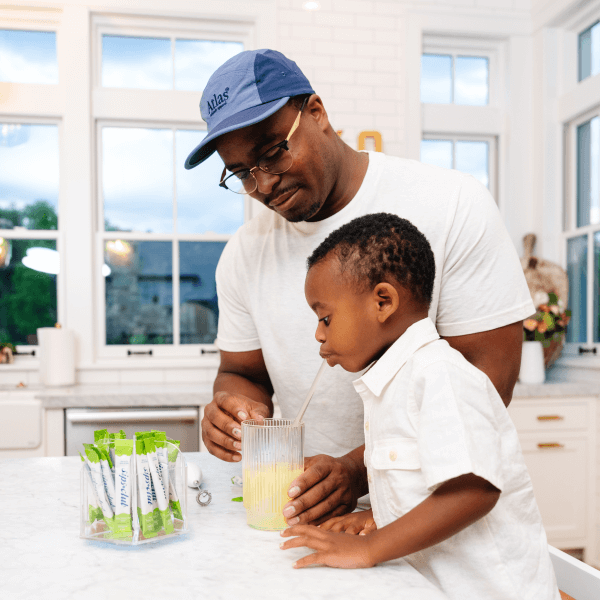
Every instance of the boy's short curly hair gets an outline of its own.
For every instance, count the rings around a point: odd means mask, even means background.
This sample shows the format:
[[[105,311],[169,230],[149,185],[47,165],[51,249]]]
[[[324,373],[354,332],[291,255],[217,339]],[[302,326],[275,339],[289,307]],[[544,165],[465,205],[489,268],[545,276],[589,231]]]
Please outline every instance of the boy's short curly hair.
[[[311,268],[334,251],[340,263],[342,272],[351,275],[364,290],[392,277],[397,283],[411,291],[415,300],[428,307],[431,303],[435,274],[435,262],[432,249],[425,236],[410,222],[393,214],[385,213],[375,213],[356,218],[331,233],[313,252],[307,261],[307,269]]]

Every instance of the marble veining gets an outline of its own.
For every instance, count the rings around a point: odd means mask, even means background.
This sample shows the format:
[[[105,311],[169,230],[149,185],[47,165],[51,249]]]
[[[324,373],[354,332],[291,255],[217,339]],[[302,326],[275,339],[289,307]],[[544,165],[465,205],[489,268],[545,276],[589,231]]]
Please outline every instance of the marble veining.
[[[253,530],[246,525],[243,504],[231,502],[231,476],[241,474],[241,465],[222,462],[207,453],[188,453],[186,459],[199,465],[203,471],[205,486],[213,495],[212,503],[205,508],[196,504],[194,490],[188,489],[188,514],[191,531],[187,535],[137,547],[125,547],[79,538],[80,459],[75,457],[14,459],[0,460],[0,512],[2,519],[0,530],[0,597],[7,600],[67,600],[123,598],[211,599],[258,599],[315,600],[337,598],[364,600],[368,598],[406,598],[410,600],[439,600],[446,598],[403,560],[390,561],[371,569],[345,570],[322,567],[294,570],[291,565],[307,551],[299,549],[281,551],[279,533]]]

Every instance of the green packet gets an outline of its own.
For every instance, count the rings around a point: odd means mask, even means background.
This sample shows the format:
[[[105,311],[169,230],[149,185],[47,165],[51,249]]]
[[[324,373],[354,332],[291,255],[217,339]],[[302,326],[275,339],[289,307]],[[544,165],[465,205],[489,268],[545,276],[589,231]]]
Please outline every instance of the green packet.
[[[115,490],[116,496],[115,519],[115,534],[119,536],[130,537],[132,533],[131,500],[132,478],[132,467],[133,441],[124,439],[115,439],[114,443],[115,461]]]

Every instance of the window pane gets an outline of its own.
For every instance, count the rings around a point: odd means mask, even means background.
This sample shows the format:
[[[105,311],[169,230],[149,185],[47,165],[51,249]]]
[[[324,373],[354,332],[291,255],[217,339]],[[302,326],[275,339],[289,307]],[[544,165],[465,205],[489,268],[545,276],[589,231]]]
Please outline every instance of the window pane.
[[[16,83],[43,84],[58,84],[58,65],[56,51],[56,34],[52,32],[44,32],[0,29],[0,81]]]
[[[202,91],[206,85],[210,76],[216,69],[230,58],[243,50],[243,44],[238,42],[226,42],[203,40],[193,40],[177,39],[175,45],[175,89],[180,90]]]
[[[489,153],[488,143],[480,141],[457,141],[455,152],[455,169],[472,175],[488,188],[489,186],[489,163],[488,159]]]
[[[452,57],[448,55],[443,55],[423,54],[421,61],[421,102],[426,103],[432,103],[445,104],[452,103]]]
[[[594,332],[594,343],[600,343],[600,232],[597,232],[594,237],[594,289],[593,293],[594,301],[594,324],[593,328]]]
[[[596,23],[591,27],[579,34],[578,50],[579,58],[579,63],[578,76],[580,82],[591,75],[597,75],[600,71],[600,23]]]
[[[103,87],[169,90],[173,88],[173,64],[171,50],[171,40],[167,38],[134,37],[126,36],[102,35],[102,83]]]
[[[225,244],[224,242],[181,242],[179,246],[180,264],[180,308],[181,344],[213,343],[216,338],[217,332],[218,310],[215,277],[215,270]]]
[[[242,225],[244,217],[244,196],[232,193],[218,186],[223,168],[223,163],[217,153],[192,170],[185,170],[184,165],[185,159],[195,146],[201,142],[206,133],[198,131],[176,131],[176,170],[177,192],[177,227],[179,233],[208,233],[233,234]]]
[[[59,160],[58,127],[54,125],[35,125],[8,123],[0,123],[0,229],[11,229],[18,226],[30,229],[49,230],[56,230],[58,226]]]
[[[0,237],[0,343],[10,342],[14,344],[37,345],[36,329],[40,327],[53,327],[57,320],[57,289],[56,282],[59,264],[55,240],[12,240]]]
[[[587,236],[579,236],[581,237],[572,238],[567,241],[567,268],[569,283],[569,307],[572,312],[572,318],[567,328],[567,342],[572,342],[587,343]]]
[[[454,101],[455,104],[484,106],[488,104],[489,86],[489,67],[487,58],[479,57],[456,57],[455,64]]]
[[[452,169],[453,167],[452,146],[453,142],[450,140],[422,140],[420,150],[421,162],[445,168]]]
[[[158,233],[169,233],[173,231],[173,131],[165,129],[151,129],[104,127],[102,131],[102,175],[105,227],[107,231],[140,231]]]
[[[173,335],[172,242],[127,241],[116,239],[107,241],[105,245],[105,262],[111,273],[105,277],[106,287],[106,344],[173,344]]]
[[[577,127],[577,226],[580,227],[592,224],[600,223],[600,175],[599,171],[600,163],[600,117],[595,117],[591,120]]]

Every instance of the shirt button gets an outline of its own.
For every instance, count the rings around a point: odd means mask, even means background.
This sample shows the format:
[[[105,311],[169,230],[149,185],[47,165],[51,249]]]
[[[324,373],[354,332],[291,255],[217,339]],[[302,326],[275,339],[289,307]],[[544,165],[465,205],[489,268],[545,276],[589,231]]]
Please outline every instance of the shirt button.
[[[368,420],[365,424],[365,430],[367,430],[368,432],[369,428],[369,423]]]
[[[397,459],[397,455],[396,451],[392,450],[389,454],[389,457],[391,461],[395,461]]]

